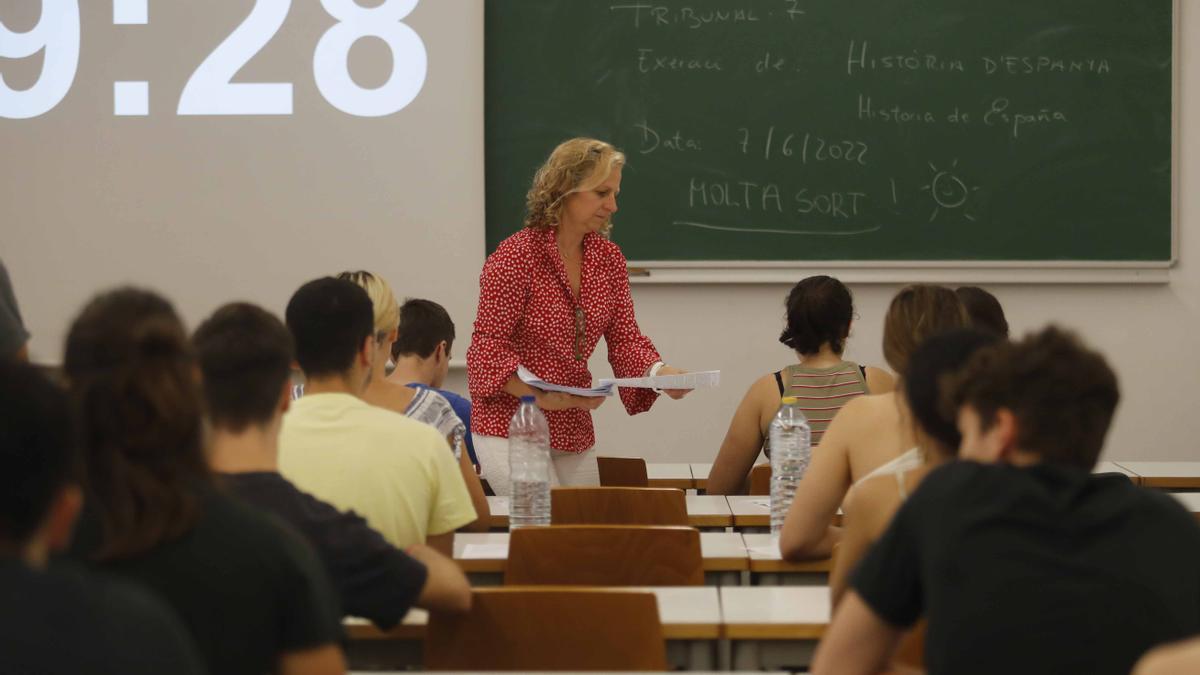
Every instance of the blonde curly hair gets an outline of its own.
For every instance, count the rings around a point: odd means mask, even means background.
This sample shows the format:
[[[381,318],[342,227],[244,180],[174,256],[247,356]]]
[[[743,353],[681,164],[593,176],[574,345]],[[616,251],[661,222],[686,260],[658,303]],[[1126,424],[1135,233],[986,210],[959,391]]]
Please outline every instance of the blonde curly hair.
[[[569,194],[588,190],[605,181],[614,170],[624,166],[626,159],[623,153],[610,144],[596,139],[579,137],[567,140],[558,145],[534,175],[531,187],[527,194],[525,226],[537,229],[553,228],[558,223],[563,207],[563,201]],[[601,233],[607,237],[613,225],[609,221]]]

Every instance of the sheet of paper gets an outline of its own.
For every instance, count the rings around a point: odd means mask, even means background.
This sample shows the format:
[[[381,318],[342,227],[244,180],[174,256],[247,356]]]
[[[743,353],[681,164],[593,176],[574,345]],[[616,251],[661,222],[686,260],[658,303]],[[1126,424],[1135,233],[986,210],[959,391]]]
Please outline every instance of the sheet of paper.
[[[534,388],[547,392],[557,392],[589,397],[603,397],[612,396],[614,392],[614,387],[602,380],[598,386],[590,388],[580,388],[554,384],[546,382],[520,364],[517,370],[517,375],[522,382]]]
[[[654,377],[632,378],[603,378],[599,380],[599,386],[613,385],[625,387],[669,389],[686,389],[713,388],[720,385],[720,370],[687,373],[675,375],[662,375]]]
[[[494,544],[466,544],[463,549],[460,558],[465,559],[503,559],[507,558],[508,552],[508,545],[505,543]]]

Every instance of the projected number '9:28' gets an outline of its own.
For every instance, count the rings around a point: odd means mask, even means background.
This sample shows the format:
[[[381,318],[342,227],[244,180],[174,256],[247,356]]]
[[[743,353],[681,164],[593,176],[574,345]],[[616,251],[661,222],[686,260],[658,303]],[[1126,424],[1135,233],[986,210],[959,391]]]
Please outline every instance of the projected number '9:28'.
[[[364,117],[378,117],[393,114],[410,104],[422,90],[427,72],[427,51],[419,35],[404,22],[420,0],[387,0],[374,7],[363,7],[353,0],[319,0],[323,8],[335,21],[315,45],[312,68],[317,88],[328,103],[346,114]],[[272,40],[287,18],[293,0],[256,0],[247,18],[196,67],[181,92],[176,112],[180,115],[290,115],[293,111],[292,82],[232,82],[236,74]],[[0,71],[0,118],[19,119],[35,118],[52,110],[69,94],[79,66],[81,33],[79,0],[43,0],[39,21],[25,33],[11,30],[0,17],[0,58],[25,59],[43,51],[43,68],[36,82],[26,89],[13,89]],[[391,51],[392,69],[387,81],[374,89],[357,85],[349,72],[350,47],[366,36],[383,41]],[[114,113],[120,115],[148,115],[148,82],[115,82],[114,87]],[[149,24],[147,0],[113,0],[113,24]]]

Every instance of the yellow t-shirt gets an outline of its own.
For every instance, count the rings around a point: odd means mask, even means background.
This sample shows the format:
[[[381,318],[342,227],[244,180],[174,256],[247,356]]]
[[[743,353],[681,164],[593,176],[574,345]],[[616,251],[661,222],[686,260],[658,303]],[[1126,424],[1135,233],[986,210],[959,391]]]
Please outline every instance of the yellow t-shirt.
[[[399,549],[425,541],[427,536],[448,533],[477,518],[456,460],[443,437],[434,428],[391,411],[371,405],[347,393],[308,394],[293,402],[283,421],[279,444],[279,471],[301,489],[344,510],[353,510]]]

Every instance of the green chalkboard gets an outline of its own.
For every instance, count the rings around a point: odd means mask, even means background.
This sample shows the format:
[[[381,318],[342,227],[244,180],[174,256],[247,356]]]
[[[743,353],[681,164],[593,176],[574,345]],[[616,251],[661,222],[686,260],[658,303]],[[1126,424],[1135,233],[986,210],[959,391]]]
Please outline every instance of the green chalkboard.
[[[631,261],[1127,261],[1165,264],[1172,259],[1173,0],[694,0],[488,0],[485,10],[487,250],[521,226],[525,193],[534,170],[558,141],[580,134],[610,140],[628,154],[613,236]]]

